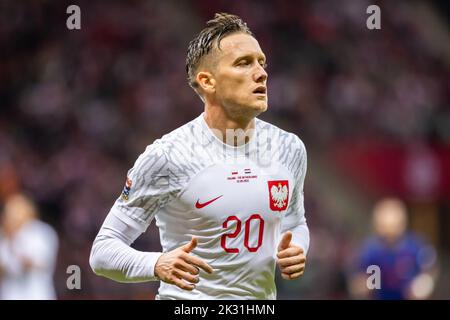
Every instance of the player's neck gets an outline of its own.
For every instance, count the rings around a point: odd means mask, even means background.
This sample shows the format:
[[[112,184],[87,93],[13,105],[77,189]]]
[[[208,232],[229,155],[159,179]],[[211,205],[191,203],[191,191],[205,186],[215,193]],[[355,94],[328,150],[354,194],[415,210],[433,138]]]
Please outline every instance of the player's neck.
[[[208,126],[217,137],[227,144],[235,146],[240,146],[248,142],[253,135],[255,124],[255,118],[248,118],[232,119],[224,112],[222,108],[211,108],[205,107],[204,118]]]

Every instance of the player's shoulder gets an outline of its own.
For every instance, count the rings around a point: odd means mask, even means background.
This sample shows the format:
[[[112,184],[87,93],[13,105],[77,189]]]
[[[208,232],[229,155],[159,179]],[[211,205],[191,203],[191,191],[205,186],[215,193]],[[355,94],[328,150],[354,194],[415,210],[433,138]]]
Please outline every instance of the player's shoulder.
[[[191,142],[195,140],[199,133],[198,122],[198,117],[164,135],[146,146],[145,150],[139,155],[135,163],[135,167],[139,167],[144,166],[146,170],[150,169],[153,171],[169,170],[171,166],[178,165],[178,162],[183,162],[183,158],[188,157],[189,155],[189,150],[186,146]],[[178,149],[177,157],[173,157],[173,153]]]
[[[199,117],[198,117],[165,134],[159,139],[157,141],[166,147],[177,143],[186,144],[186,142],[195,138],[201,131],[200,121]]]
[[[201,129],[198,117],[165,134],[159,138],[155,140],[149,145],[147,146],[146,153],[151,154],[152,152],[156,152],[165,153],[166,155],[175,150],[179,150],[181,153],[185,153],[189,150],[186,150],[186,146],[190,144],[195,142],[197,138],[201,135]]]
[[[264,139],[267,137],[274,139],[277,144],[281,146],[300,151],[302,154],[306,154],[306,147],[304,143],[300,137],[296,134],[283,129],[273,124],[257,118],[256,121],[256,126],[258,135]]]
[[[416,233],[412,232],[407,232],[404,236],[405,247],[406,246],[410,248],[420,248],[426,245],[426,240],[420,235]]]
[[[167,151],[175,145],[180,144],[186,144],[186,140],[187,141],[195,137],[198,132],[199,128],[198,122],[199,124],[198,117],[163,135],[159,138],[155,140],[146,147],[152,149],[165,150]]]

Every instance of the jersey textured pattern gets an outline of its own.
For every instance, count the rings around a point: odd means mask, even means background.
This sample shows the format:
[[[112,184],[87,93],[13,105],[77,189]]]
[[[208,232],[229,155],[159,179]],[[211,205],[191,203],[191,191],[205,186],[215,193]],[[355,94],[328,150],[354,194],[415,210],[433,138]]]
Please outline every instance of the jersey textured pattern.
[[[213,275],[200,271],[200,281],[192,292],[162,282],[156,299],[276,299],[276,289],[274,277],[277,246],[283,232],[290,230],[294,233],[293,241],[307,251],[309,244],[309,232],[306,222],[303,201],[303,188],[307,165],[307,158],[304,144],[298,137],[259,119],[255,119],[255,130],[248,143],[237,148],[222,142],[207,125],[202,114],[192,121],[157,140],[146,148],[129,171],[125,188],[110,210],[112,214],[143,232],[154,219],[160,231],[161,245],[165,253],[189,242],[192,236],[198,237],[198,246],[190,253],[205,260],[214,270]]]

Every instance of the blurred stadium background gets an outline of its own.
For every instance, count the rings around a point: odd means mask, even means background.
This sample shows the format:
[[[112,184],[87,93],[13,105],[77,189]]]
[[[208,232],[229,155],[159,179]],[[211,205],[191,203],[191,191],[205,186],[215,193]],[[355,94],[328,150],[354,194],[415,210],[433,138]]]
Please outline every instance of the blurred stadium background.
[[[9,195],[19,191],[28,192],[37,204],[42,218],[56,229],[61,244],[54,278],[58,299],[153,299],[158,283],[121,284],[93,275],[87,262],[92,242],[104,218],[123,187],[127,171],[148,143],[199,115],[203,106],[185,81],[185,55],[188,42],[216,12],[224,11],[240,15],[250,26],[268,57],[269,71],[269,111],[260,117],[299,135],[307,145],[309,167],[305,189],[305,203],[312,240],[306,272],[301,280],[292,282],[278,281],[279,299],[350,299],[348,279],[355,256],[362,242],[371,232],[370,216],[373,204],[383,196],[398,196],[407,203],[412,229],[429,241],[437,250],[439,273],[433,298],[450,300],[450,53],[449,6],[447,1],[369,1],[363,0],[275,1],[54,1],[0,1],[0,206]],[[153,224],[146,233],[134,246],[145,251],[160,250],[157,228]],[[67,290],[66,271],[68,265],[80,265],[82,272],[82,290]],[[66,8],[71,3],[81,7],[81,30],[71,31],[66,28]],[[366,9],[372,3],[381,7],[381,30],[368,30]]]

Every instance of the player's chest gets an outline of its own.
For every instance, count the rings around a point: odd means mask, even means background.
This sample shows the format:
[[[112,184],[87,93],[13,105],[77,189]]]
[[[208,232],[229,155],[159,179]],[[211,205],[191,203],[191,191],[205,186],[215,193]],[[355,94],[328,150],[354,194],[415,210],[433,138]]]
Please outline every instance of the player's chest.
[[[205,218],[221,222],[224,216],[236,216],[243,220],[255,216],[261,216],[264,220],[271,221],[279,220],[287,211],[293,191],[294,179],[284,167],[268,167],[262,168],[250,162],[241,164],[216,164],[202,170],[193,177],[186,186],[179,199],[192,218]]]

